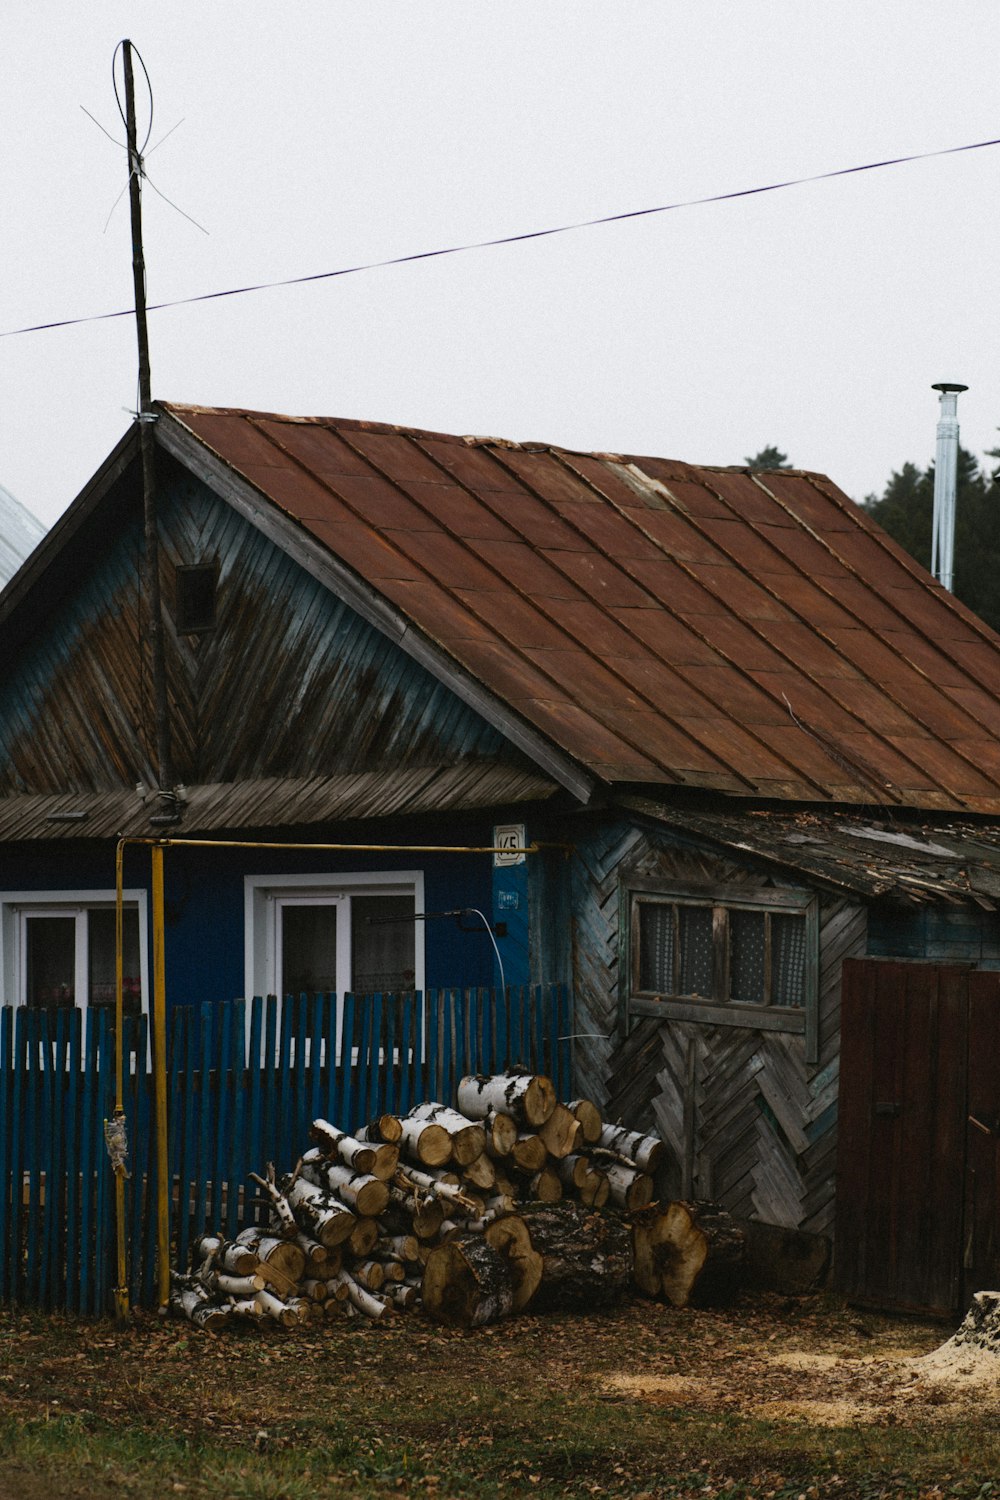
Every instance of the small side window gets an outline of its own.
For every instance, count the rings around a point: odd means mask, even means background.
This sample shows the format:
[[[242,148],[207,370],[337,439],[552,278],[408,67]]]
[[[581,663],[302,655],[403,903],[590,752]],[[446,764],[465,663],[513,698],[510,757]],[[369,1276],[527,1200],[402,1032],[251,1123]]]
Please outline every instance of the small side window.
[[[216,603],[218,576],[217,562],[176,568],[175,625],[180,634],[205,632],[214,629],[216,622]]]

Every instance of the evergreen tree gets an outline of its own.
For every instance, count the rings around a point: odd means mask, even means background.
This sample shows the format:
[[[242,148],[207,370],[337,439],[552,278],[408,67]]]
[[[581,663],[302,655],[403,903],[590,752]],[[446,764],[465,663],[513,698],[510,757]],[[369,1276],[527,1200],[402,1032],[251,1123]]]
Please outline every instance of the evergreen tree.
[[[768,470],[790,468],[789,457],[774,445],[767,445],[755,456],[746,458],[745,462],[749,468]]]
[[[954,592],[958,598],[995,629],[1000,630],[1000,488],[982,473],[974,456],[960,447],[957,468]],[[923,471],[909,462],[891,476],[882,497],[869,496],[864,504],[874,519],[924,567],[931,569],[934,472],[933,464]]]

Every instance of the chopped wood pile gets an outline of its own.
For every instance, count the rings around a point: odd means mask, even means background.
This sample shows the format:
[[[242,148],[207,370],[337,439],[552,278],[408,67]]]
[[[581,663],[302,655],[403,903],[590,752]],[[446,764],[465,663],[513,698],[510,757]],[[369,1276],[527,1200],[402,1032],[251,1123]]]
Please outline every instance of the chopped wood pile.
[[[383,1115],[349,1135],[323,1119],[312,1122],[312,1142],[292,1171],[279,1177],[270,1163],[264,1176],[253,1175],[271,1212],[268,1227],[247,1227],[232,1240],[206,1234],[194,1242],[190,1270],[174,1273],[170,1311],[213,1330],[236,1318],[269,1318],[284,1326],[343,1316],[382,1319],[390,1309],[421,1308],[436,1321],[471,1329],[522,1310],[580,1309],[612,1304],[633,1290],[685,1307],[697,1288],[717,1299],[736,1289],[743,1260],[743,1237],[717,1205],[652,1201],[666,1146],[658,1138],[604,1123],[597,1108],[586,1099],[560,1103],[549,1078],[513,1070],[505,1074],[462,1078],[455,1107],[433,1102],[418,1105],[405,1116]]]

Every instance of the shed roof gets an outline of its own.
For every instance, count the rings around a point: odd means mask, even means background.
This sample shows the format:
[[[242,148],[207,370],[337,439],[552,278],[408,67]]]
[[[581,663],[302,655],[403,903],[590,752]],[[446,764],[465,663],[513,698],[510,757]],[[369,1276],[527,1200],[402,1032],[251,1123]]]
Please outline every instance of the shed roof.
[[[867,815],[821,810],[753,809],[740,812],[675,808],[641,795],[619,798],[621,806],[682,836],[758,860],[761,864],[869,898],[886,897],[919,905],[930,902],[975,905],[990,911],[1000,909],[1000,830],[986,823],[948,819],[902,821],[873,811]]]
[[[704,789],[742,797],[895,805],[941,811],[1000,812],[1000,639],[938,584],[827,478],[812,472],[697,467],[670,459],[574,451],[543,444],[454,436],[371,423],[164,404],[159,438],[187,463],[211,454],[212,470],[259,504],[262,496],[363,583],[407,630],[434,644],[453,667],[599,782]]]

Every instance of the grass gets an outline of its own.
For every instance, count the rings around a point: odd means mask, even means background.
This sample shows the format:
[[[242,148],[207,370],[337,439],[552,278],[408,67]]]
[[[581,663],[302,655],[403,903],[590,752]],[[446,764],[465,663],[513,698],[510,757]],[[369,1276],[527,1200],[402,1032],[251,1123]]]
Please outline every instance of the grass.
[[[130,1327],[27,1314],[0,1313],[0,1496],[24,1500],[107,1495],[225,1500],[301,1500],[325,1495],[487,1497],[505,1494],[688,1497],[733,1500],[837,1497],[1000,1496],[1000,1428],[984,1411],[982,1393],[943,1391],[915,1381],[899,1358],[935,1347],[949,1331],[927,1324],[860,1316],[832,1300],[754,1297],[724,1311],[683,1311],[637,1301],[606,1315],[525,1317],[468,1335],[435,1327],[414,1316],[394,1318],[388,1326],[339,1321],[292,1334],[246,1327],[213,1339],[185,1325],[139,1316]]]

